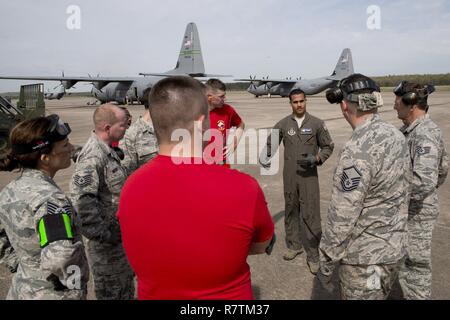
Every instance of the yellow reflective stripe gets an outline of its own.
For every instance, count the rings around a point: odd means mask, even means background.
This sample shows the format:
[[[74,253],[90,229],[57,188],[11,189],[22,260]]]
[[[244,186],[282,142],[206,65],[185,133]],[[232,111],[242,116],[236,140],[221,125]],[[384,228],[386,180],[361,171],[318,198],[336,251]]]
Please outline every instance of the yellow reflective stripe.
[[[44,220],[42,217],[39,222],[39,230],[40,242],[40,246],[43,247],[47,244],[47,236],[45,228]]]
[[[201,54],[201,51],[199,50],[182,50],[179,55],[188,55],[197,54]]]
[[[64,226],[65,224],[66,231],[68,238],[73,239],[73,236],[71,227],[71,223],[70,218],[68,214],[64,213],[62,215],[64,222]]]

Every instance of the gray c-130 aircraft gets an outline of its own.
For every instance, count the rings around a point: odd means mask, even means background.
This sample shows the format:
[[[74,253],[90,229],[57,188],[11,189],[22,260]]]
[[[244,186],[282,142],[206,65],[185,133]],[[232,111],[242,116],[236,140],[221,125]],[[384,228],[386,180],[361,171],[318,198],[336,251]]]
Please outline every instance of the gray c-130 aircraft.
[[[342,52],[333,73],[329,76],[313,79],[300,79],[296,80],[286,79],[269,79],[268,77],[260,79],[255,78],[245,79],[233,79],[236,81],[249,81],[251,83],[247,91],[253,94],[257,97],[264,95],[279,95],[283,97],[288,97],[291,90],[300,89],[304,91],[306,95],[314,95],[334,86],[339,81],[354,73],[352,55],[350,49],[345,48]]]
[[[153,85],[163,78],[171,76],[187,76],[203,78],[214,77],[230,77],[230,75],[222,75],[206,74],[203,60],[198,32],[196,24],[192,22],[187,25],[185,33],[183,38],[178,60],[175,69],[162,73],[139,73],[140,77],[74,77],[63,76],[57,77],[27,76],[4,76],[0,75],[0,79],[31,80],[54,81],[60,81],[63,88],[68,89],[72,87],[78,82],[89,82],[93,84],[92,92],[93,96],[103,103],[114,101],[120,104],[124,104],[128,102],[141,101],[145,90]]]

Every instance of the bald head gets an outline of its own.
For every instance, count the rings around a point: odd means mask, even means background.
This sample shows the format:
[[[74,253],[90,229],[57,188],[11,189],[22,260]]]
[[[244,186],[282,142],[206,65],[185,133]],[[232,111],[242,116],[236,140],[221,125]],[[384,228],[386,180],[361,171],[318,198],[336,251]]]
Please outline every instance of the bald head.
[[[119,107],[115,105],[109,104],[103,104],[96,109],[94,113],[93,119],[95,128],[95,133],[99,139],[108,144],[111,144],[112,142],[116,142],[122,139],[128,126],[127,123],[127,117],[125,111]]]
[[[124,116],[126,117],[125,111],[119,107],[115,105],[107,103],[100,106],[95,110],[93,117],[94,126],[96,131],[104,131],[104,127],[108,125],[111,126],[120,121]]]

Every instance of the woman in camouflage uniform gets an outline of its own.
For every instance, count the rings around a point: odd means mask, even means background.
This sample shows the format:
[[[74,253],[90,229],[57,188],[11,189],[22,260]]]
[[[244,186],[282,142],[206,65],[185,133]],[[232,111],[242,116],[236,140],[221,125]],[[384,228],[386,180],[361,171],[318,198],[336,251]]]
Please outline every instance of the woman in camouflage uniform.
[[[78,225],[78,218],[69,200],[53,180],[56,171],[70,167],[73,148],[67,137],[71,131],[69,126],[61,121],[57,115],[30,119],[19,123],[10,133],[11,148],[6,156],[0,160],[0,171],[20,170],[20,176],[8,184],[0,193],[0,222],[5,229],[6,233],[18,259],[18,266],[6,299],[86,299],[89,270]]]

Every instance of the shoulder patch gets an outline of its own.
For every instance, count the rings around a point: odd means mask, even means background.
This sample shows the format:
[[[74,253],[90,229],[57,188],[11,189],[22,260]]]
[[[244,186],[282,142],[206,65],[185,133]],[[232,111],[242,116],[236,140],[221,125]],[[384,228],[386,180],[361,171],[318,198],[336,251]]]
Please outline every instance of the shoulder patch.
[[[78,187],[83,188],[91,184],[92,182],[92,174],[89,173],[89,174],[81,176],[81,175],[76,174],[74,177],[74,182]]]
[[[425,147],[417,146],[415,150],[415,152],[419,155],[424,155],[430,153],[431,147]]]
[[[45,215],[39,220],[38,227],[38,231],[40,240],[40,244],[41,248],[45,247],[49,244],[56,241],[61,240],[74,240],[73,233],[71,223],[71,216],[72,210],[69,205],[62,206],[62,207],[50,202],[47,202],[47,211]]]
[[[343,171],[341,179],[341,185],[344,192],[348,192],[353,190],[357,188],[360,182],[361,178],[361,174],[355,166],[350,166],[352,167],[345,168]]]
[[[47,214],[62,214],[64,213],[70,215],[72,214],[72,209],[69,205],[59,206],[51,202],[47,202]]]

